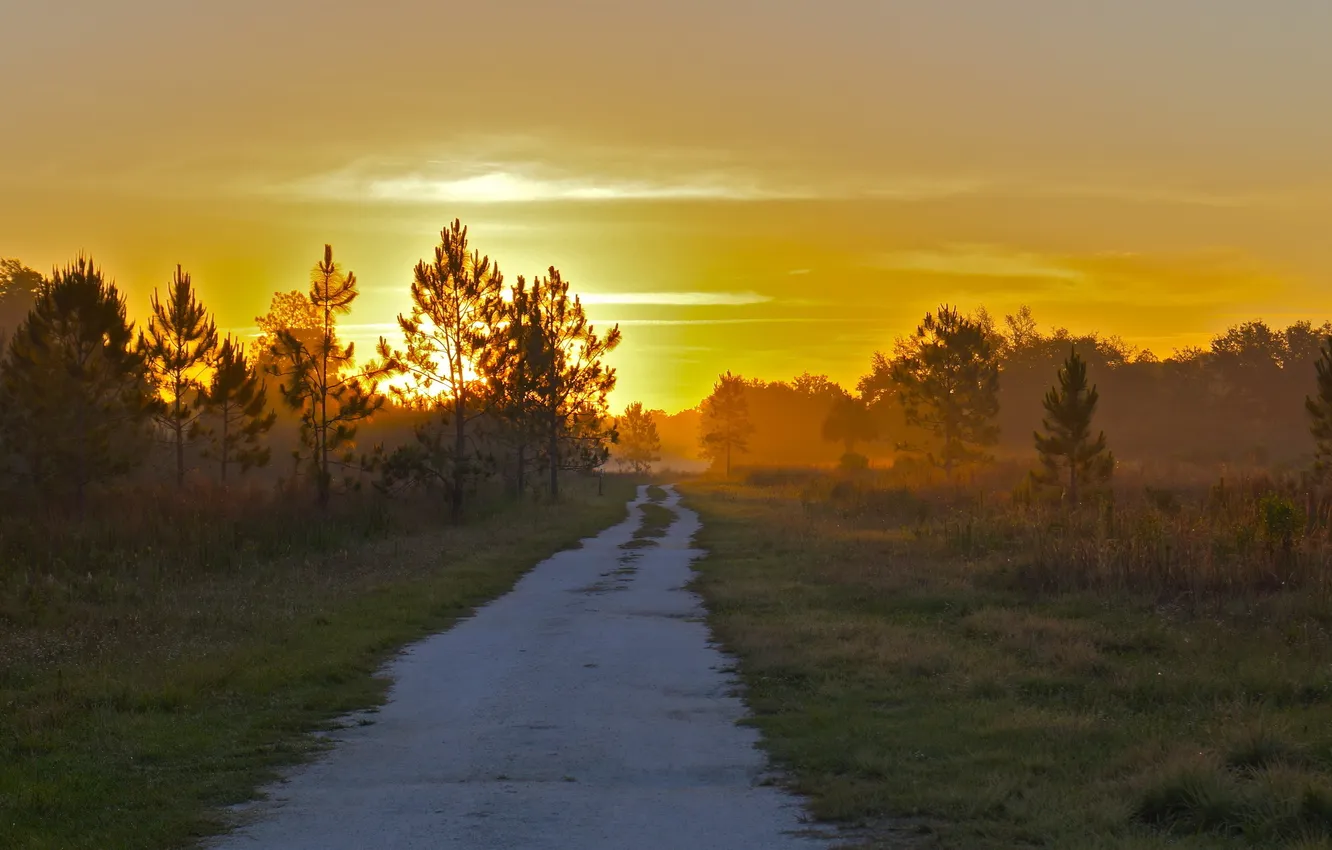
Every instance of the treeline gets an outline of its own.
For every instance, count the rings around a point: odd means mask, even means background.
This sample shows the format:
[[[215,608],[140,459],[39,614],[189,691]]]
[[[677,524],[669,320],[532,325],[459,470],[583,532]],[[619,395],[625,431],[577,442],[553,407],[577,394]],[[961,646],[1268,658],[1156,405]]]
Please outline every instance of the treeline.
[[[994,459],[1031,459],[1036,436],[1053,414],[1045,402],[1070,367],[1088,382],[1082,394],[1094,394],[1096,430],[1105,432],[1119,462],[1179,472],[1194,468],[1203,479],[1220,467],[1305,469],[1316,451],[1305,398],[1317,395],[1316,374],[1332,325],[1300,322],[1276,329],[1259,320],[1239,324],[1214,337],[1208,348],[1188,348],[1163,360],[1114,336],[1076,335],[1062,328],[1042,333],[1028,307],[997,322],[983,308],[968,316],[946,305],[928,314],[915,332],[872,356],[870,368],[852,391],[821,376],[805,374],[790,382],[765,382],[724,375],[697,413],[659,419],[663,434],[674,435],[676,422],[690,421],[700,453],[724,468],[726,447],[752,465],[864,464],[875,458],[917,463],[947,473]],[[749,425],[738,438],[722,439],[722,452],[715,451],[716,432],[733,428],[716,406],[728,398],[742,402]]]
[[[150,298],[148,323],[138,330],[114,281],[83,255],[46,277],[14,260],[0,261],[0,479],[0,494],[13,506],[82,507],[89,492],[136,480],[154,462],[169,469],[177,487],[191,480],[225,484],[272,463],[278,433],[287,426],[291,465],[281,483],[325,507],[336,493],[369,484],[386,493],[437,492],[455,518],[481,483],[497,479],[517,493],[538,488],[558,496],[561,470],[597,468],[605,463],[618,431],[606,403],[617,377],[603,359],[622,339],[618,326],[600,333],[589,324],[581,302],[554,266],[541,276],[506,283],[496,263],[468,246],[467,229],[456,220],[442,232],[432,257],[416,265],[410,284],[411,312],[398,317],[400,340],[381,339],[373,358],[358,361],[354,345],[340,338],[339,323],[359,296],[359,281],[336,261],[329,245],[312,268],[308,289],[275,293],[268,313],[256,319],[262,334],[253,345],[219,332],[210,310],[200,301],[189,274],[181,268]],[[396,422],[396,433],[368,448],[358,445],[358,433],[378,416]]]

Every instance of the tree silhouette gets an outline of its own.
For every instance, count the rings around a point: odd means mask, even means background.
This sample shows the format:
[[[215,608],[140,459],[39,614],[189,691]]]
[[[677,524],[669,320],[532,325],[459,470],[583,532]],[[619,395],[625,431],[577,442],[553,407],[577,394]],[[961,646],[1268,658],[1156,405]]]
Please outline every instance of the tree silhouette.
[[[552,265],[548,270],[548,277],[535,281],[531,294],[537,341],[529,355],[533,358],[534,396],[538,420],[545,434],[551,497],[559,497],[559,471],[563,468],[588,469],[602,465],[608,456],[607,444],[616,438],[614,428],[606,423],[607,397],[616,384],[616,373],[602,359],[622,341],[618,324],[601,336],[588,321],[579,297],[570,295],[569,284]]]
[[[152,381],[164,398],[156,416],[157,421],[168,433],[174,448],[177,486],[183,486],[185,473],[184,447],[201,412],[197,397],[202,388],[201,375],[210,365],[210,358],[218,343],[217,327],[197,298],[189,275],[177,265],[165,302],[155,290],[151,300],[152,313],[146,334],[141,334],[139,341]]]
[[[619,437],[618,444],[619,448],[618,455],[620,463],[640,475],[650,472],[653,463],[661,459],[661,443],[656,424],[651,414],[645,411],[641,402],[634,402],[627,407],[617,426]]]
[[[1097,388],[1087,384],[1087,365],[1072,348],[1058,375],[1058,385],[1048,391],[1044,400],[1046,415],[1042,423],[1047,434],[1034,434],[1036,448],[1043,467],[1042,472],[1033,474],[1036,482],[1049,486],[1064,486],[1068,501],[1076,506],[1083,486],[1103,484],[1110,479],[1114,468],[1114,455],[1107,451],[1105,434],[1101,431],[1095,439],[1091,439],[1091,423],[1099,398]]]
[[[509,290],[509,297],[492,302],[494,313],[489,319],[491,331],[487,346],[480,353],[478,367],[485,379],[486,408],[503,424],[505,438],[513,450],[516,492],[521,493],[525,491],[525,477],[529,463],[528,450],[539,436],[541,401],[538,396],[543,348],[537,286],[529,287],[524,276],[519,276]]]
[[[744,380],[729,371],[718,377],[711,393],[701,405],[700,440],[703,454],[714,462],[723,460],[726,477],[730,478],[733,453],[748,451],[748,439],[754,428],[749,419]]]
[[[70,492],[81,509],[88,485],[134,468],[145,456],[143,425],[156,407],[142,356],[134,344],[133,325],[127,319],[126,302],[117,288],[89,258],[81,256],[73,263],[55,271],[50,281],[42,285],[32,309],[11,340],[0,373],[0,410],[8,443],[21,464],[15,472],[30,481],[42,494],[57,495]]]
[[[252,468],[267,466],[272,450],[261,441],[276,422],[276,412],[268,408],[266,388],[256,362],[247,357],[245,347],[228,335],[222,342],[213,364],[214,370],[211,380],[201,391],[201,401],[209,423],[200,427],[198,432],[210,439],[211,447],[206,454],[219,464],[221,482],[227,483],[229,466],[238,464],[242,473]]]
[[[296,329],[280,328],[270,349],[273,359],[268,371],[283,380],[280,389],[288,405],[300,414],[302,446],[309,454],[294,453],[298,464],[303,461],[313,468],[319,506],[326,507],[331,496],[333,462],[350,466],[357,422],[369,418],[383,406],[384,398],[375,391],[383,370],[376,367],[354,373],[354,344],[342,345],[336,337],[336,318],[348,312],[358,293],[356,278],[333,260],[331,245],[325,245],[323,259],[312,268],[309,300],[322,318],[317,338],[308,343]]]
[[[284,331],[293,332],[309,346],[315,346],[324,328],[324,318],[307,293],[296,290],[277,292],[272,296],[269,312],[262,316],[256,317],[255,321],[261,332],[256,342],[258,348],[267,349],[277,342],[277,336]]]
[[[405,339],[405,350],[391,350],[383,339],[379,349],[388,369],[408,376],[413,385],[399,394],[408,401],[439,397],[442,403],[430,405],[444,412],[453,429],[453,442],[449,456],[441,454],[442,444],[432,444],[431,456],[449,465],[451,515],[456,521],[462,514],[465,490],[476,472],[468,439],[468,422],[482,414],[483,383],[476,369],[490,338],[490,327],[502,289],[502,276],[499,269],[477,251],[468,252],[467,231],[456,218],[450,227],[441,230],[441,244],[435,248],[433,262],[418,262],[411,287],[412,307],[410,315],[397,317]]]
[[[988,455],[982,450],[998,441],[998,430],[993,421],[998,412],[998,368],[992,329],[984,324],[962,316],[956,309],[945,305],[940,307],[937,314],[928,313],[912,337],[898,342],[896,356],[891,364],[891,375],[898,386],[907,421],[928,431],[940,444],[940,454],[928,453],[929,460],[951,477],[958,464],[988,460]]]
[[[858,444],[862,442],[869,442],[878,438],[878,424],[863,399],[843,393],[835,399],[823,424],[822,435],[824,440],[830,442],[843,442],[847,455],[853,455]]]
[[[1319,349],[1319,357],[1315,364],[1316,374],[1316,395],[1305,399],[1305,406],[1310,419],[1310,429],[1315,441],[1315,471],[1324,478],[1332,469],[1332,335],[1328,335]]]
[[[323,311],[316,307],[306,292],[292,290],[285,292],[275,292],[271,299],[269,311],[264,315],[255,317],[255,322],[260,332],[254,344],[253,350],[257,366],[261,372],[271,373],[274,362],[273,348],[279,343],[279,335],[286,331],[295,337],[309,350],[316,350],[320,345],[324,330],[324,320]]]
[[[16,330],[33,306],[43,281],[41,274],[14,259],[0,258],[0,344]]]

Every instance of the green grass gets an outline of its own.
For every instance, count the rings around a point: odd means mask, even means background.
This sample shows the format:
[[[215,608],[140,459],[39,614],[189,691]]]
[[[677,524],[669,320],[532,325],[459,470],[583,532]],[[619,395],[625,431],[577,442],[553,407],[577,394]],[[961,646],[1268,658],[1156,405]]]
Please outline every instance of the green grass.
[[[1237,597],[1199,606],[1125,592],[1035,589],[1015,579],[1012,551],[963,553],[946,537],[930,534],[913,516],[852,515],[770,489],[692,484],[684,488],[687,502],[704,520],[698,543],[708,551],[695,586],[706,598],[715,635],[735,655],[764,744],[820,819],[856,826],[864,847],[1010,848],[1015,847],[1145,848],[1332,847],[1332,618],[1306,592]]]
[[[91,576],[75,590],[63,579],[29,576],[28,585],[53,584],[43,615],[15,608],[0,620],[0,845],[16,848],[161,848],[182,846],[222,828],[221,807],[251,799],[257,787],[319,749],[312,731],[328,727],[340,714],[381,704],[389,682],[375,675],[385,660],[402,645],[446,628],[478,605],[503,593],[534,563],[622,518],[634,484],[608,477],[606,496],[595,497],[595,485],[579,481],[557,505],[528,505],[482,516],[469,525],[370,539],[332,534],[333,545],[272,559],[256,558],[195,574],[176,569],[169,580],[137,589],[114,574]]]
[[[649,502],[641,506],[642,520],[639,528],[635,531],[631,540],[620,546],[626,549],[640,549],[657,545],[657,540],[663,537],[676,517],[675,513],[669,509],[655,503]]]

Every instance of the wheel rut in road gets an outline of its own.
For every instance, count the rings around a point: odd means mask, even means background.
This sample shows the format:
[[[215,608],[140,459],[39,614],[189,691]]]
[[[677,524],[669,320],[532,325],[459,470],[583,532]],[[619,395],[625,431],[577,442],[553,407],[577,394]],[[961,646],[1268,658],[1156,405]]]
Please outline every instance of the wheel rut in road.
[[[544,848],[579,850],[809,850],[830,847],[830,841],[806,830],[801,802],[770,782],[756,731],[736,723],[745,716],[729,658],[711,643],[700,598],[687,589],[699,551],[691,544],[700,522],[670,487],[658,504],[641,487],[625,521],[535,566],[511,591],[452,628],[407,648],[385,671],[395,681],[383,708],[335,732],[331,751],[267,790],[266,799],[241,809],[238,829],[209,845],[220,850],[267,848],[287,850]],[[675,513],[664,529],[660,507]],[[652,526],[652,537],[634,535]],[[657,521],[643,523],[645,510]]]

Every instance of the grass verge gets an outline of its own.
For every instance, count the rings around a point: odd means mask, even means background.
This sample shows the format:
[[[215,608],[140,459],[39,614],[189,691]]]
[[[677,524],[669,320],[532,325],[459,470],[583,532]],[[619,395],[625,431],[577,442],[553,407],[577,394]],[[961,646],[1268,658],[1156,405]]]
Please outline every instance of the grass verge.
[[[664,536],[676,518],[675,512],[659,504],[667,496],[666,491],[654,486],[648,489],[648,501],[640,506],[642,521],[630,540],[620,545],[622,549],[643,549],[657,545],[656,541]]]
[[[713,632],[734,655],[764,744],[820,819],[860,827],[851,833],[864,847],[1311,848],[1332,848],[1332,622],[1300,592],[1232,600],[1208,608],[1163,603],[1160,598],[1103,591],[1035,591],[1015,580],[1012,553],[967,556],[912,525],[846,515],[767,488],[693,484],[683,487],[687,502],[703,519],[697,589],[706,598]]]
[[[381,704],[389,683],[375,674],[390,655],[406,643],[446,628],[473,608],[505,592],[536,562],[621,519],[634,484],[608,477],[606,495],[596,497],[596,485],[578,481],[556,505],[529,505],[479,518],[474,524],[367,542],[350,541],[335,550],[252,562],[194,576],[179,572],[175,586],[157,589],[153,605],[134,606],[125,588],[107,589],[118,604],[99,607],[88,589],[58,618],[31,618],[20,626],[0,617],[0,648],[9,663],[0,668],[0,841],[6,848],[161,848],[181,846],[222,829],[221,808],[250,799],[257,787],[276,778],[278,769],[306,758],[319,748],[312,731],[328,727],[340,714]],[[49,653],[45,646],[72,629],[87,638]]]

